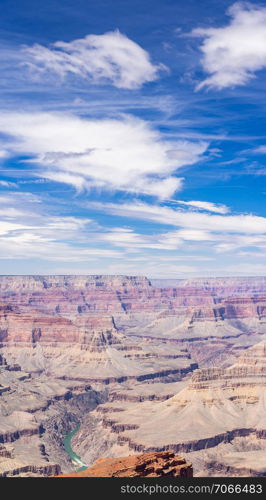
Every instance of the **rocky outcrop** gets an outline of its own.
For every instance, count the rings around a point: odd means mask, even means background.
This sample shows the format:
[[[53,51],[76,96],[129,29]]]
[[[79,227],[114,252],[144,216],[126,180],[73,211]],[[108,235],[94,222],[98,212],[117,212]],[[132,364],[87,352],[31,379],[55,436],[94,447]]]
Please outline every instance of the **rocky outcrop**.
[[[192,464],[187,463],[185,459],[175,455],[172,451],[167,452],[147,453],[139,455],[120,458],[106,458],[97,460],[93,466],[83,471],[72,474],[66,474],[59,477],[161,477],[165,476],[176,477],[192,477],[193,473]]]

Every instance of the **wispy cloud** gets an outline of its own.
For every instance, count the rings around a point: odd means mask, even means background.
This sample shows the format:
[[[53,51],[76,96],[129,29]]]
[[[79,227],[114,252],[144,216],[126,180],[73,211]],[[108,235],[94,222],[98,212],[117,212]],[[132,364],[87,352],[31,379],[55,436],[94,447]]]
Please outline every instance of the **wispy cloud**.
[[[118,88],[129,89],[135,89],[140,87],[147,82],[153,81],[157,79],[161,70],[167,68],[161,64],[153,64],[147,51],[146,51],[136,43],[117,30],[106,33],[102,35],[87,35],[86,37],[68,42],[58,41],[52,44],[49,48],[39,44],[31,46],[24,46],[23,51],[26,64],[30,70],[33,77],[36,78],[36,73],[44,77],[55,76],[64,79],[70,75],[84,79],[89,82],[98,83],[103,82],[111,84]]]
[[[127,218],[127,224],[130,219],[147,220],[154,223],[153,231],[149,230],[140,232],[128,226],[124,227],[115,226],[107,227],[101,226],[92,219],[85,216],[73,216],[59,215],[56,207],[57,216],[51,213],[51,205],[47,206],[41,199],[28,193],[9,193],[0,196],[1,221],[0,226],[0,258],[5,261],[22,259],[26,261],[34,260],[68,265],[68,273],[72,266],[80,270],[82,265],[85,273],[93,272],[116,273],[140,273],[155,277],[175,275],[181,276],[190,275],[213,274],[217,268],[204,267],[204,262],[210,262],[210,266],[215,266],[219,255],[228,253],[232,256],[237,249],[243,251],[238,253],[237,259],[246,258],[247,251],[252,255],[251,248],[260,250],[262,259],[266,251],[266,220],[262,217],[239,215],[216,215],[188,210],[177,210],[164,206],[141,203],[119,205],[107,203],[89,203],[91,215],[94,209],[118,216]],[[173,230],[165,230],[168,225],[174,226]],[[58,266],[58,272],[63,268]]]
[[[3,149],[0,149],[0,159],[4,159],[8,157],[8,151]]]
[[[93,188],[115,191],[119,190],[150,195],[163,199],[171,197],[175,191],[181,188],[183,179],[174,175],[181,167],[198,162],[201,156],[207,149],[209,143],[202,141],[195,142],[185,141],[173,141],[165,140],[162,134],[151,127],[148,122],[128,115],[120,119],[107,120],[83,119],[73,115],[45,113],[2,113],[0,117],[0,130],[11,136],[9,143],[10,154],[26,154],[32,157],[32,162],[40,166],[38,175],[42,177],[74,186],[77,190]]]
[[[231,18],[230,23],[223,27],[217,28],[199,28],[192,31],[192,36],[203,37],[204,40],[200,48],[203,54],[202,62],[203,68],[210,76],[201,82],[196,88],[199,89],[206,87],[211,87],[219,89],[245,84],[252,78],[254,78],[256,72],[266,67],[266,8],[262,6],[247,2],[236,2],[229,8],[228,13]]]
[[[259,146],[252,151],[255,154],[266,154],[266,145],[261,145]]]
[[[231,210],[226,205],[203,201],[188,201],[177,200],[175,203],[201,210],[208,211],[221,214],[225,214],[229,212]]]
[[[0,259],[8,260],[13,259],[27,259],[36,258],[48,261],[77,262],[75,261],[85,262],[91,260],[97,260],[103,258],[121,258],[122,254],[117,249],[97,247],[91,243],[88,233],[97,227],[93,220],[81,217],[52,215],[42,201],[28,193],[10,193],[0,197],[0,210],[1,214],[0,229]]]
[[[16,183],[4,180],[0,180],[0,186],[10,188],[14,188],[12,187],[16,188],[17,186],[17,184]]]
[[[175,210],[169,207],[144,203],[115,204],[111,203],[95,203],[89,203],[89,206],[109,214],[130,219],[150,221],[156,225],[161,224],[179,228],[172,231],[157,232],[147,235],[140,235],[128,229],[117,229],[101,236],[102,241],[110,241],[115,246],[131,248],[146,248],[162,250],[173,250],[180,249],[187,252],[191,249],[204,251],[208,250],[217,254],[231,253],[240,249],[254,249],[266,251],[266,218],[244,214],[232,215],[222,214],[217,215],[193,211]]]
[[[216,215],[191,211],[186,212],[165,206],[148,204],[139,202],[125,204],[105,203],[95,202],[88,205],[115,215],[137,219],[153,221],[158,223],[171,225],[191,229],[219,232],[223,231],[235,233],[266,234],[266,218],[258,216],[246,214],[232,215]]]

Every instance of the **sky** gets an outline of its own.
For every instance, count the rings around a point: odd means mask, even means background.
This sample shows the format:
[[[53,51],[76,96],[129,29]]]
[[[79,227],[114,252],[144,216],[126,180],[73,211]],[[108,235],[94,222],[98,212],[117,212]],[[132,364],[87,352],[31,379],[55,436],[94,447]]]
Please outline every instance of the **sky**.
[[[45,0],[15,0],[1,0],[0,45],[0,274],[110,274],[145,275],[151,278],[189,278],[205,276],[245,276],[266,275],[266,140],[265,95],[266,73],[266,1],[237,2],[226,0],[115,0]]]

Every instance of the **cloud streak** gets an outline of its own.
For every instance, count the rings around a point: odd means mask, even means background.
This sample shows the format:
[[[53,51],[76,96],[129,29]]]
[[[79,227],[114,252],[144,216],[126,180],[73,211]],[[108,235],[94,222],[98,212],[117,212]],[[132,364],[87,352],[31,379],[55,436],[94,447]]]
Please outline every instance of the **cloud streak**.
[[[202,201],[185,201],[177,200],[176,203],[190,207],[201,210],[204,210],[221,214],[225,214],[229,212],[229,208],[226,206],[222,204],[218,204],[210,202]]]
[[[266,234],[266,218],[258,216],[241,214],[239,215],[214,215],[189,211],[185,212],[180,210],[175,210],[166,206],[154,205],[139,202],[139,203],[120,204],[95,202],[88,205],[112,214],[135,219],[149,220],[158,223],[198,230],[219,232],[224,231],[235,233]]]
[[[188,251],[189,249],[209,251],[219,254],[231,253],[241,249],[257,249],[266,252],[266,218],[252,215],[240,214],[236,215],[218,214],[220,215],[191,211],[175,210],[169,207],[144,203],[130,203],[126,204],[102,203],[89,203],[88,206],[111,215],[152,222],[152,223],[177,227],[178,229],[166,232],[159,232],[148,235],[141,235],[127,229],[113,231],[101,236],[103,241],[110,241],[115,246],[133,248],[146,248],[162,250],[177,250]]]
[[[28,259],[36,258],[47,261],[80,262],[109,258],[113,258],[118,259],[122,257],[121,252],[116,249],[108,248],[100,248],[92,245],[88,236],[89,232],[95,229],[96,225],[92,219],[70,216],[57,216],[49,214],[47,207],[43,205],[41,201],[29,193],[12,193],[4,196],[0,196],[0,210],[1,214],[0,229],[0,259],[6,260],[15,259]]]

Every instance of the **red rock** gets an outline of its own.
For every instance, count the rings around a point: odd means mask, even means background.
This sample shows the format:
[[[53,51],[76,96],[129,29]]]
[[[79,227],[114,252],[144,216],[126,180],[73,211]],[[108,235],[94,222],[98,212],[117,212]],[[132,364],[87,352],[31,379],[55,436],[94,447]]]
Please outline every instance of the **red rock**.
[[[192,477],[193,473],[192,464],[187,463],[185,459],[175,455],[172,451],[167,451],[165,452],[151,452],[133,456],[118,458],[104,458],[97,460],[93,466],[83,471],[70,474],[65,474],[58,477],[161,477],[165,476],[180,477]]]

